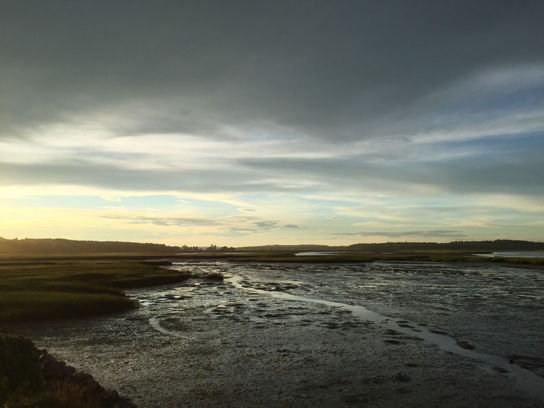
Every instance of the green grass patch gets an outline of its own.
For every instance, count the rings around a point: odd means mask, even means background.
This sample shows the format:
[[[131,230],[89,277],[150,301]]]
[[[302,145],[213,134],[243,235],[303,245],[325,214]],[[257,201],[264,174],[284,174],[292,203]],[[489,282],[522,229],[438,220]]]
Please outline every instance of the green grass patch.
[[[186,273],[162,269],[155,265],[123,260],[38,260],[30,261],[26,259],[17,261],[0,262],[0,323],[14,323],[84,317],[125,311],[137,305],[122,293],[122,289],[175,283],[186,280],[190,275]]]
[[[89,293],[45,292],[7,292],[2,294],[0,298],[0,321],[13,323],[37,320],[53,320],[67,318],[92,316],[129,310],[135,306],[133,301],[122,294],[118,295]]]

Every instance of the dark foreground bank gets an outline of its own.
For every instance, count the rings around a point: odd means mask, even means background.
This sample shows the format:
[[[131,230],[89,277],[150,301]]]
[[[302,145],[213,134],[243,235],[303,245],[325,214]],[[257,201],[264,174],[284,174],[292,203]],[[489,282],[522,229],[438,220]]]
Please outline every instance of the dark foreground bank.
[[[38,349],[31,341],[24,337],[11,335],[0,335],[0,405],[4,408],[32,408],[36,407],[45,408],[132,408],[136,407],[132,402],[120,396],[116,391],[106,390],[90,375],[78,372],[72,367],[52,357],[47,351]]]

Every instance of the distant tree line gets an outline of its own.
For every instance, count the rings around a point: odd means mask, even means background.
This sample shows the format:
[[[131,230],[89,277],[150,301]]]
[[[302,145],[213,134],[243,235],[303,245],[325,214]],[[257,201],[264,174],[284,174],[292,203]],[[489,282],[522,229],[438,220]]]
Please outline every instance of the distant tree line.
[[[239,247],[235,250],[242,251],[343,251],[389,251],[412,250],[458,250],[481,251],[536,250],[544,250],[544,242],[539,242],[516,240],[488,240],[486,241],[455,241],[446,243],[426,242],[396,242],[374,243],[360,243],[347,246],[307,245],[270,245]]]
[[[109,241],[90,241],[59,239],[11,239],[0,238],[0,254],[27,254],[32,253],[47,254],[66,254],[89,253],[130,253],[134,252],[161,253],[173,253],[178,252],[180,248],[177,246],[169,246],[162,244]]]
[[[372,243],[368,244],[362,243],[351,245],[347,248],[350,250],[390,251],[403,250],[460,250],[489,251],[530,250],[544,250],[544,243],[540,242],[517,240],[490,240],[486,241],[455,241],[446,243],[426,242],[400,242]]]
[[[33,239],[29,238],[21,239],[7,239],[0,237],[0,254],[62,254],[95,253],[162,253],[169,254],[181,252],[215,252],[234,251],[232,247],[212,245],[208,247],[190,246],[185,245],[181,246],[169,246],[164,244],[111,241],[72,240],[64,239]]]
[[[347,249],[346,245],[338,247],[334,246],[309,244],[287,245],[281,245],[277,244],[275,245],[270,245],[250,246],[240,247],[234,248],[238,251],[296,251],[316,251],[337,250]]]
[[[206,248],[197,246],[190,246],[184,245],[180,247],[180,252],[187,252],[191,253],[196,252],[218,252],[233,251],[236,249],[232,247],[229,247],[225,246],[219,247],[213,244]]]
[[[0,254],[29,254],[33,253],[46,254],[109,253],[168,253],[187,252],[192,253],[203,252],[252,251],[311,251],[322,250],[353,251],[391,251],[414,250],[455,250],[488,251],[544,250],[544,242],[539,242],[516,240],[462,241],[455,241],[446,243],[426,242],[397,242],[375,243],[361,243],[347,246],[307,245],[272,245],[232,248],[234,247],[212,245],[208,247],[192,246],[168,246],[163,244],[110,241],[93,241],[58,239],[7,239],[0,237]]]

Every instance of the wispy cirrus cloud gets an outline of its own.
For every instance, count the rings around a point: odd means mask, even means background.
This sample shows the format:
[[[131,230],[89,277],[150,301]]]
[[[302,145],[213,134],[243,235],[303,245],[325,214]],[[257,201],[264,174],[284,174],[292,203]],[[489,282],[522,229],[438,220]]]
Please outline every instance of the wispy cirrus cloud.
[[[101,217],[110,219],[123,220],[135,224],[152,224],[160,226],[214,226],[219,225],[217,221],[209,219],[196,218],[174,217],[161,217],[139,216],[106,215]]]
[[[392,238],[409,237],[439,238],[465,238],[466,235],[460,231],[452,230],[428,230],[426,231],[379,231],[357,232],[353,232],[335,233],[335,235],[356,236],[376,236]]]
[[[150,224],[163,227],[210,227],[224,229],[236,232],[254,233],[261,231],[268,231],[283,227],[278,221],[272,220],[260,219],[256,217],[246,216],[227,216],[211,218],[187,217],[169,217],[136,215],[108,214],[100,216],[103,218],[125,221],[131,224]],[[286,228],[299,228],[294,225],[285,225]]]

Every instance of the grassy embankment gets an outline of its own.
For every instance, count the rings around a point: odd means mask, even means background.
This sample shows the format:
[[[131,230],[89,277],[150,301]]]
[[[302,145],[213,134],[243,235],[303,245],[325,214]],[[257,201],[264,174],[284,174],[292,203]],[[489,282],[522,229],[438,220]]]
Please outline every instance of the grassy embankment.
[[[86,260],[82,259],[62,260],[53,260],[21,259],[19,260],[0,260],[0,323],[15,323],[91,316],[124,311],[135,307],[135,303],[123,294],[122,289],[180,282],[186,280],[190,274],[162,269],[152,264],[145,264],[134,261],[114,260]]]
[[[43,350],[37,349],[31,341],[21,336],[7,335],[0,334],[0,406],[6,408],[115,408],[136,408],[133,404],[121,397],[115,392],[106,390],[102,387],[89,375],[79,373],[72,368],[55,359]]]

